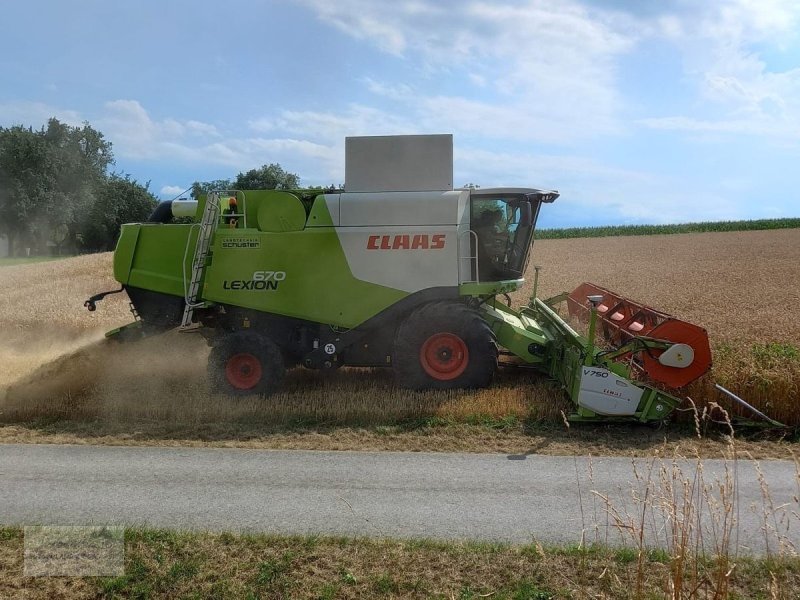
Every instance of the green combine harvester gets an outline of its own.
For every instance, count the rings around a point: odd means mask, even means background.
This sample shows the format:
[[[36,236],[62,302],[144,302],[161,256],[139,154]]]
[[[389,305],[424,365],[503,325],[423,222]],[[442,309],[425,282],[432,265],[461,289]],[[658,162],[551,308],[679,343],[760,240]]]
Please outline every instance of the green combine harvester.
[[[414,390],[483,387],[489,385],[499,365],[532,368],[559,382],[576,406],[571,420],[634,419],[644,422],[662,421],[680,402],[677,391],[709,370],[712,359],[705,330],[586,283],[571,293],[545,300],[532,296],[527,306],[511,309],[508,294],[522,287],[540,207],[557,199],[559,192],[528,188],[453,189],[452,135],[354,137],[346,139],[346,184],[344,190],[220,190],[197,199],[162,202],[147,223],[124,224],[114,257],[114,276],[129,297],[135,322],[106,334],[118,340],[132,340],[176,328],[203,336],[210,345],[209,378],[215,391],[232,395],[268,394],[278,390],[287,367],[331,370],[344,366],[393,368],[398,384]],[[588,321],[588,335],[582,337],[556,310],[563,301],[574,319]],[[86,300],[86,307],[93,311],[107,292]],[[601,334],[607,343],[595,344]]]

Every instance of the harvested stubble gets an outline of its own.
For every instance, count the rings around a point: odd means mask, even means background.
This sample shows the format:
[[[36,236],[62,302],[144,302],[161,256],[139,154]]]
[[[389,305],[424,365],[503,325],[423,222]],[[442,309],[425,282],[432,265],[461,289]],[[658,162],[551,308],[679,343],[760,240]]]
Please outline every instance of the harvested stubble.
[[[370,425],[436,417],[459,420],[478,415],[496,418],[512,417],[522,420],[532,415],[553,420],[566,405],[550,399],[558,392],[544,382],[531,381],[521,387],[518,378],[500,377],[496,385],[488,389],[413,393],[398,389],[387,371],[362,369],[344,369],[330,374],[297,368],[289,371],[281,391],[267,398],[233,398],[208,394],[205,366],[208,349],[200,337],[171,332],[133,345],[119,345],[105,340],[96,342],[36,369],[33,373],[8,387],[2,418],[7,421],[28,421],[50,416],[129,422],[136,421],[171,423],[259,423],[265,425],[293,425],[305,423]]]
[[[488,390],[414,394],[395,388],[388,372],[347,370],[328,375],[297,369],[288,374],[284,391],[265,402],[209,397],[205,384],[205,344],[189,334],[172,334],[129,346],[111,346],[102,341],[102,332],[130,321],[124,294],[109,296],[94,313],[88,313],[81,304],[91,294],[118,286],[111,277],[111,254],[101,254],[45,263],[0,268],[0,360],[4,366],[0,379],[0,419],[8,423],[52,416],[96,419],[197,422],[342,423],[380,424],[420,418],[470,419],[475,417],[560,420],[560,411],[570,409],[559,392],[546,383],[509,374]],[[674,235],[630,238],[547,240],[535,243],[533,263],[544,265],[540,282],[541,297],[570,289],[587,279],[707,327],[716,349],[713,377],[779,419],[798,425],[800,417],[795,409],[800,383],[800,360],[791,352],[800,343],[800,323],[791,313],[800,301],[800,230]],[[689,388],[696,402],[718,399],[708,379]],[[519,304],[528,298],[532,277],[515,299]],[[11,394],[3,401],[4,391],[11,387]]]

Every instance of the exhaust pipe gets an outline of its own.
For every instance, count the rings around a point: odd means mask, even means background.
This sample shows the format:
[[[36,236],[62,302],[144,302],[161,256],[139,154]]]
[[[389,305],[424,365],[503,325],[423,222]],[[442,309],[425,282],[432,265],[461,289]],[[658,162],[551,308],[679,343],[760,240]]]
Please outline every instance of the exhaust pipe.
[[[197,200],[191,200],[181,199],[177,200],[161,201],[146,222],[153,223],[169,224],[175,218],[183,218],[187,217],[192,218],[196,217],[198,204]]]

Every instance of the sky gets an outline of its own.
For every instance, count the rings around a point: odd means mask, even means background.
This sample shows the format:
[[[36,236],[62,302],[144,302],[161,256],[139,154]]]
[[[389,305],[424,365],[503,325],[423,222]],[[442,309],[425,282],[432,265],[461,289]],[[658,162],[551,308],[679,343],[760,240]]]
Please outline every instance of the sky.
[[[177,195],[194,181],[233,177],[239,172],[274,162],[299,175],[303,185],[344,184],[344,137],[354,135],[453,133],[455,185],[540,187],[560,190],[561,198],[541,212],[540,227],[800,217],[800,3],[796,0],[513,0],[406,0],[186,1],[30,0],[3,3],[4,33],[0,40],[0,125],[43,126],[51,115],[74,125],[87,121],[112,141],[117,172],[129,174],[166,200]]]

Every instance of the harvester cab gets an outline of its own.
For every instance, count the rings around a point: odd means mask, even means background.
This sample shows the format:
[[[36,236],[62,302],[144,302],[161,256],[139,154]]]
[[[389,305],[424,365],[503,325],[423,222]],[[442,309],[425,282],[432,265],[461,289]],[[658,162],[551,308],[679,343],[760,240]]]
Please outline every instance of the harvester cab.
[[[499,300],[522,287],[540,208],[558,198],[558,192],[531,188],[453,188],[452,135],[359,137],[346,139],[346,182],[344,190],[218,190],[191,201],[162,202],[148,222],[124,225],[114,256],[114,276],[129,296],[136,321],[107,335],[122,341],[176,328],[204,336],[211,346],[208,368],[212,388],[231,395],[268,394],[278,389],[286,368],[334,369],[343,366],[390,367],[400,385],[412,389],[446,389],[488,386],[499,365],[531,367],[559,382],[576,405],[574,420],[633,418],[644,422],[663,420],[680,401],[663,388],[679,388],[703,374],[711,364],[705,331],[589,284],[547,301],[534,297],[517,311]],[[580,335],[555,308],[565,300],[573,318],[588,320],[588,335]],[[175,217],[191,217],[192,223],[175,223]],[[91,310],[103,293],[86,301]],[[602,334],[609,342],[597,345],[596,334]]]

